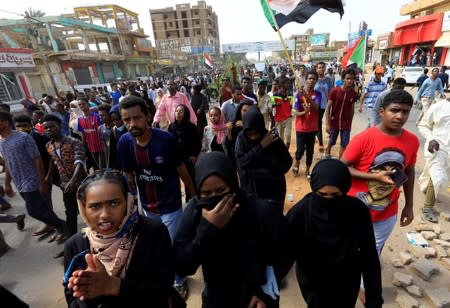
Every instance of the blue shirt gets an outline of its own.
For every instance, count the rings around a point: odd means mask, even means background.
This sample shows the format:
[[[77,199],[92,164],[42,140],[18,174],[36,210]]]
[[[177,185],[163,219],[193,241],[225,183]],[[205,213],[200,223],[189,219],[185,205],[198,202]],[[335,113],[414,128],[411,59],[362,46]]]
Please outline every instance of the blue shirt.
[[[326,108],[328,101],[328,94],[331,90],[333,87],[333,83],[331,79],[327,76],[323,77],[325,78],[319,78],[316,83],[314,89],[316,91],[320,92],[321,96],[320,109],[326,109]]]
[[[118,153],[120,165],[125,172],[134,173],[138,189],[140,202],[143,208],[148,211],[161,214],[172,213],[182,207],[181,196],[180,179],[176,168],[182,162],[181,151],[173,135],[165,131],[153,128],[152,131],[152,137],[146,146],[142,147],[137,144],[135,138],[129,133],[124,134],[120,139],[118,145]]]
[[[9,172],[18,192],[31,192],[38,191],[39,185],[39,176],[33,159],[40,157],[40,153],[34,140],[31,135],[21,132],[13,131],[11,135],[6,138],[0,139],[0,153],[4,159]]]
[[[115,105],[119,104],[119,100],[121,96],[121,94],[119,90],[115,90],[117,91],[111,91],[111,93],[110,93],[113,100],[113,105]]]
[[[437,78],[434,80],[431,78],[427,78],[423,83],[419,89],[417,93],[416,100],[418,101],[423,97],[429,97],[432,101],[435,97],[435,92],[437,91],[443,95],[444,95],[444,91],[441,79]]]
[[[385,82],[383,81],[378,82],[372,81],[365,86],[364,93],[366,94],[365,98],[364,103],[367,108],[372,108],[375,103],[377,98],[379,94],[385,90],[386,90],[387,86]]]

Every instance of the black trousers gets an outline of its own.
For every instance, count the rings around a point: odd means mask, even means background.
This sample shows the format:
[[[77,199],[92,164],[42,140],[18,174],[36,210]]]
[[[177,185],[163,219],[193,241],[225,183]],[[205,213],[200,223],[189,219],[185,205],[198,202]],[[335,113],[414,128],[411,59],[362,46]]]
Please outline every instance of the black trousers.
[[[306,150],[306,163],[307,167],[312,165],[313,157],[314,147],[316,132],[296,132],[297,148],[295,155],[295,159],[297,160],[301,160]]]

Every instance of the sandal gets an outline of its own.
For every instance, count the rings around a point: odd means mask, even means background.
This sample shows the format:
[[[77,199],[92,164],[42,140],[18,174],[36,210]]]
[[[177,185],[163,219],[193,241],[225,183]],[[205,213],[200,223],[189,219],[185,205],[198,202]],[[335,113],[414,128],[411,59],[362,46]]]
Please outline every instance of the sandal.
[[[426,208],[422,209],[422,218],[427,221],[433,223],[437,223],[439,222],[437,217],[434,213],[432,209],[424,209]]]

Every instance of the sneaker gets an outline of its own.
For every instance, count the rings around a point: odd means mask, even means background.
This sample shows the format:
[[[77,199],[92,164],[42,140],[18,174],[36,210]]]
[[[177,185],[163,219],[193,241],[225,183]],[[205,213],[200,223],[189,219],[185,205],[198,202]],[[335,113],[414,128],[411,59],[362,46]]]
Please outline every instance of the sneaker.
[[[175,285],[174,287],[179,294],[182,298],[185,302],[186,301],[189,295],[189,291],[187,286],[187,282],[185,282],[181,285]]]
[[[20,231],[24,230],[25,226],[25,214],[20,214],[16,216],[17,220],[16,222],[17,226],[17,229]]]

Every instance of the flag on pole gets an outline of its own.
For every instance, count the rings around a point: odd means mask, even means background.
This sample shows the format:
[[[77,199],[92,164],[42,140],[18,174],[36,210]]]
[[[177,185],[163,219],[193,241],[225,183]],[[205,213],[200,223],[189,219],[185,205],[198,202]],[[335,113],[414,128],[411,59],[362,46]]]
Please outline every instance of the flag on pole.
[[[366,33],[362,36],[361,36],[353,46],[342,59],[341,64],[342,68],[344,69],[352,64],[354,64],[359,68],[363,70],[364,69],[364,65],[366,46]]]
[[[202,61],[204,65],[208,67],[210,69],[212,69],[213,68],[212,61],[209,55],[205,52],[203,52],[203,61]]]
[[[314,14],[320,9],[325,9],[331,12],[338,12],[342,18],[344,12],[343,5],[341,0],[290,0],[286,1],[274,0],[260,0],[265,16],[275,31],[282,27],[286,24],[291,22],[304,23]]]

